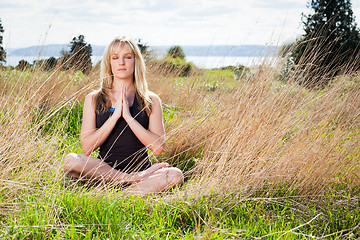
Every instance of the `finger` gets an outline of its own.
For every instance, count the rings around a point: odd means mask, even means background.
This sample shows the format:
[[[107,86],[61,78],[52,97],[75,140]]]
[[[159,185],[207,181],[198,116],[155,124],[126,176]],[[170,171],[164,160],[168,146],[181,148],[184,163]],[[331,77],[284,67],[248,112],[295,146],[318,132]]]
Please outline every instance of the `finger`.
[[[128,107],[128,103],[126,95],[126,94],[125,90],[122,95],[123,95],[123,107]]]
[[[126,86],[122,85],[122,93],[123,97],[126,97]]]

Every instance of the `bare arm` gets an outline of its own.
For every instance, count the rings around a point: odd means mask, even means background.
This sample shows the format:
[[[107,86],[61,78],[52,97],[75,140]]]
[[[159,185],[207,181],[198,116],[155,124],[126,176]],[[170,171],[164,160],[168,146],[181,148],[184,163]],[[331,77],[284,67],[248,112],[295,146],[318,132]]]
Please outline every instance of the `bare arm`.
[[[86,155],[89,155],[101,145],[107,138],[111,132],[120,116],[121,116],[121,107],[116,107],[115,111],[103,125],[98,129],[96,129],[96,120],[95,107],[93,101],[94,94],[90,93],[92,94],[87,95],[84,102],[83,115],[83,119],[80,138],[81,144],[83,151]]]
[[[151,98],[153,103],[152,104],[152,111],[149,117],[149,130],[145,129],[142,125],[131,116],[126,98],[125,91],[123,94],[123,116],[125,120],[138,139],[148,148],[152,151],[157,155],[159,155],[163,152],[165,140],[165,133],[163,121],[161,102],[160,98],[156,95],[152,94]]]

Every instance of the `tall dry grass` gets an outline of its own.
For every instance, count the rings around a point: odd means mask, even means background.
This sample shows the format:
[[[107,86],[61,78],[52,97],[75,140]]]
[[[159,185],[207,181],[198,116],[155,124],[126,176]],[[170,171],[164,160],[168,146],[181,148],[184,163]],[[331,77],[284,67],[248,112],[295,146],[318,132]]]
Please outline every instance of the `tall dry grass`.
[[[262,189],[262,194],[270,195],[285,184],[289,191],[297,190],[299,194],[321,194],[341,183],[350,187],[359,185],[360,123],[359,113],[360,105],[360,81],[357,75],[349,75],[337,78],[330,86],[322,90],[309,90],[299,86],[290,80],[287,84],[279,81],[281,66],[262,65],[241,76],[231,90],[221,84],[215,89],[205,88],[207,76],[198,71],[193,75],[183,79],[181,86],[175,84],[177,77],[161,74],[151,68],[148,77],[150,88],[160,96],[166,109],[175,108],[173,117],[166,122],[167,140],[166,155],[158,158],[187,168],[185,175],[190,179],[179,193],[183,193],[200,196],[212,193],[227,194],[252,194]],[[62,122],[58,127],[58,131],[44,133],[43,126],[61,109],[81,102],[86,94],[98,85],[98,68],[87,76],[81,76],[76,72],[43,72],[36,69],[23,71],[13,70],[1,70],[0,94],[1,98],[0,111],[1,124],[0,169],[0,188],[3,193],[3,201],[10,202],[19,196],[18,191],[43,187],[63,180],[62,157],[71,150],[60,146],[62,140],[61,133]]]
[[[44,72],[37,69],[20,71],[15,69],[0,69],[0,120],[1,124],[0,131],[0,190],[1,194],[0,198],[3,205],[12,204],[15,199],[21,199],[23,191],[30,191],[47,187],[52,187],[53,184],[61,180],[63,176],[61,168],[62,155],[60,145],[63,138],[61,129],[66,123],[60,121],[51,123],[53,117],[65,107],[70,107],[76,103],[77,99],[81,99],[88,89],[93,87],[93,75],[84,78],[75,72],[62,72],[58,71],[48,72]],[[58,128],[52,128],[52,132],[45,132],[44,127],[50,124],[56,124]]]
[[[189,158],[198,152],[202,154],[195,159],[189,159],[197,163],[190,173],[194,183],[188,186],[193,194],[228,193],[252,194],[266,188],[263,194],[273,195],[281,186],[286,186],[289,192],[295,191],[299,194],[324,194],[340,185],[350,187],[359,186],[360,136],[360,79],[358,75],[347,75],[336,78],[327,88],[320,90],[309,90],[299,86],[290,77],[288,84],[278,81],[281,67],[260,66],[258,70],[238,80],[236,88],[230,93],[220,87],[214,92],[210,92],[201,87],[201,80],[196,76],[179,90],[164,79],[153,77],[153,84],[165,101],[182,108],[175,120],[169,124],[167,151],[174,161],[190,152],[187,156]]]

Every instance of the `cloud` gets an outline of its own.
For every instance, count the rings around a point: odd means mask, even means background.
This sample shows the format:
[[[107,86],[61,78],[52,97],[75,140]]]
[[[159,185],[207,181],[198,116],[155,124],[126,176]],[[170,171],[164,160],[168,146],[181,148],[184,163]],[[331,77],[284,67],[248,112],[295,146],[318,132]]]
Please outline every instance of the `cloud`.
[[[274,0],[270,1],[264,0],[258,0],[256,1],[252,1],[251,6],[255,8],[268,9],[301,9],[305,7],[306,7],[306,2],[302,0]]]
[[[302,32],[301,21],[301,13],[307,10],[305,0],[275,0],[271,1],[259,0],[240,1],[236,0],[145,0],[84,0],[50,0],[46,1],[40,0],[18,0],[15,5],[12,0],[1,0],[0,10],[2,22],[5,29],[4,43],[11,47],[24,47],[44,43],[69,43],[74,36],[82,34],[86,37],[86,41],[95,45],[105,45],[115,36],[121,34],[131,35],[136,38],[140,38],[152,45],[193,44],[238,44],[265,43],[273,40],[294,38]],[[360,3],[353,3],[354,15],[360,10]],[[355,19],[359,22],[360,16]]]
[[[13,3],[15,2],[4,2],[2,3],[1,4],[1,9],[3,10],[15,8],[19,6],[20,5]]]

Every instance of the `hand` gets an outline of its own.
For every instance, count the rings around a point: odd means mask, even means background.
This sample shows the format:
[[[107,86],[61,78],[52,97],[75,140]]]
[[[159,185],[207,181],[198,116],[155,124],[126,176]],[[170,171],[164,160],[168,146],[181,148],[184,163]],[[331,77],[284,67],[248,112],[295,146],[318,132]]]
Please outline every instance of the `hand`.
[[[132,117],[130,112],[129,107],[128,101],[126,95],[126,86],[122,86],[122,115],[126,122],[128,122]]]
[[[115,110],[113,114],[113,117],[114,115],[117,119],[121,117],[123,113],[122,112],[123,105],[122,102],[122,96],[120,96],[117,100],[116,98],[115,106],[114,104]]]

